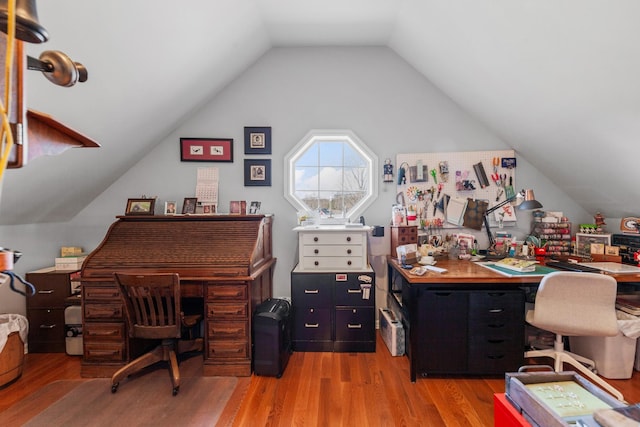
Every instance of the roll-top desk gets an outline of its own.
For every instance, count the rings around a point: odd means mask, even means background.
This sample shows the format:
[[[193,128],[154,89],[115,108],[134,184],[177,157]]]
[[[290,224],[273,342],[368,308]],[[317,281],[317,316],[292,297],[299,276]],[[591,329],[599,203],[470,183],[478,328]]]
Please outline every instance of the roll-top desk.
[[[272,255],[272,215],[158,216],[133,216],[117,216],[117,221],[111,225],[103,241],[86,259],[81,272],[82,290],[84,348],[81,373],[83,377],[107,377],[143,351],[139,340],[129,340],[118,290],[113,279],[113,273],[119,271],[148,273],[155,272],[175,272],[180,275],[182,296],[202,301],[205,346],[203,374],[215,376],[249,376],[251,372],[251,315],[254,307],[272,295],[272,282],[276,259]]]

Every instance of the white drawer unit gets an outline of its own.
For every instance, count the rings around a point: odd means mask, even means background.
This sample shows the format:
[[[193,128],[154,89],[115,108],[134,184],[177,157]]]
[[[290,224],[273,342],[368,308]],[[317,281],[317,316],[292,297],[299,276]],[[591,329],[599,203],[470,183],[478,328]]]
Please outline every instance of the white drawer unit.
[[[364,270],[368,268],[367,234],[371,228],[366,226],[357,227],[345,226],[320,226],[316,227],[297,227],[293,230],[299,233],[299,271],[319,271],[336,270],[340,271],[353,270]]]

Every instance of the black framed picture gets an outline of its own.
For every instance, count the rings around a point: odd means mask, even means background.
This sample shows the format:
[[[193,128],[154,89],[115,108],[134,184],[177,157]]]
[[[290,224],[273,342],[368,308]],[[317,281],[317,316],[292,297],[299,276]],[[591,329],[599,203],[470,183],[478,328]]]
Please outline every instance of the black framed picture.
[[[244,127],[245,145],[245,154],[271,154],[271,127]]]
[[[244,186],[271,186],[271,159],[244,159]]]

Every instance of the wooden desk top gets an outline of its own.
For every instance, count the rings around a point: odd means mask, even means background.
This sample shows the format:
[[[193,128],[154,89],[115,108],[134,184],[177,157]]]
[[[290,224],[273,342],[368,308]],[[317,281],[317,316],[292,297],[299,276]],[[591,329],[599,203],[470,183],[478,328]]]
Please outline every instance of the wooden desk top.
[[[503,284],[507,285],[530,284],[538,284],[541,280],[543,276],[525,276],[509,277],[501,274],[479,265],[475,262],[460,260],[450,260],[444,257],[438,258],[436,266],[449,270],[444,273],[440,273],[429,271],[421,276],[411,274],[409,270],[402,268],[397,260],[392,257],[388,257],[388,263],[406,279],[410,284],[418,284],[422,283],[427,284],[475,284]],[[620,283],[625,283],[640,282],[640,274],[613,274],[602,272],[601,274],[609,275],[613,277]],[[420,266],[420,264],[415,264],[415,266]]]

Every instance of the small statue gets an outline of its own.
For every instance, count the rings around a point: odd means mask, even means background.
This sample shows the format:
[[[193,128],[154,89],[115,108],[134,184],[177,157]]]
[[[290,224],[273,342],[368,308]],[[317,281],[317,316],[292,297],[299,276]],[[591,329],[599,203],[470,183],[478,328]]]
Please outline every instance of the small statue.
[[[599,212],[594,216],[594,217],[596,228],[596,232],[601,234],[604,230],[604,226],[606,225],[604,216]]]

